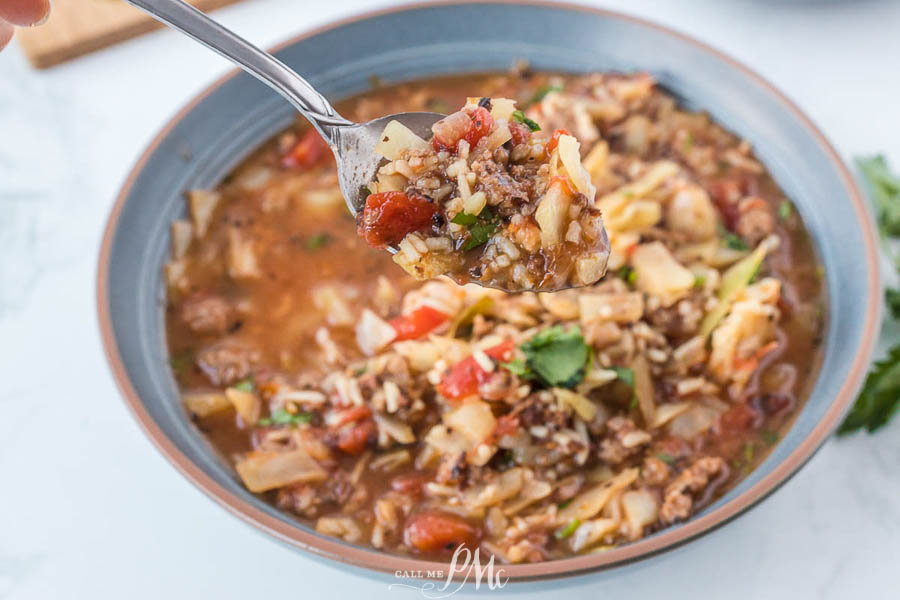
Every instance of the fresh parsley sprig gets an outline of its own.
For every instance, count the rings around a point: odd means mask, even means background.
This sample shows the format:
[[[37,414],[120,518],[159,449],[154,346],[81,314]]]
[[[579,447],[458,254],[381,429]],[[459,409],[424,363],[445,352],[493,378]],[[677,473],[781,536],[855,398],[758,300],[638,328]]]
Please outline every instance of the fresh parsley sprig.
[[[525,358],[500,364],[506,369],[522,378],[535,379],[551,387],[574,387],[583,379],[589,356],[589,349],[578,327],[573,327],[567,330],[558,325],[543,330],[519,346]]]
[[[500,222],[500,218],[493,213],[490,209],[484,208],[479,215],[473,215],[462,211],[456,214],[451,220],[452,223],[465,226],[468,229],[470,236],[461,249],[466,251],[485,244],[498,226]]]
[[[875,362],[852,409],[838,429],[838,434],[842,435],[862,429],[872,432],[884,426],[900,407],[900,343],[890,349],[885,359]],[[900,178],[891,172],[884,157],[880,155],[868,158],[857,158],[856,162],[867,184],[876,207],[878,226],[883,247],[900,273],[900,257],[894,251],[892,244],[900,241]],[[885,299],[891,315],[896,319],[900,319],[900,289],[887,289]]]

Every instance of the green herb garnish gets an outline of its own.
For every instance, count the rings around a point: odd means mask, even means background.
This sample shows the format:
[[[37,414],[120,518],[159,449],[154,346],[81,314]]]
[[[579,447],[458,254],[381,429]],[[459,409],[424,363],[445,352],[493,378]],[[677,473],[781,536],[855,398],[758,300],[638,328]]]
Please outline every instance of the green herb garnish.
[[[361,185],[359,191],[360,197],[363,204],[372,193],[370,189],[367,185]]]
[[[327,232],[322,232],[309,237],[305,243],[306,248],[312,251],[317,250],[325,246],[331,242],[333,238],[331,234]]]
[[[885,292],[885,297],[886,303],[894,319],[900,319],[900,289],[894,288],[888,288]]]
[[[577,325],[567,330],[558,325],[544,330],[522,344],[520,348],[525,355],[525,365],[534,373],[536,377],[549,386],[574,388],[583,378],[588,357],[588,348]]]
[[[557,505],[558,509],[562,510],[563,509],[570,505],[573,499],[569,498],[570,499],[565,500]]]
[[[761,432],[761,437],[764,442],[768,445],[772,446],[776,444],[780,439],[778,433],[773,431],[765,430]]]
[[[512,118],[516,121],[520,123],[525,124],[532,132],[536,132],[542,130],[538,123],[531,119],[526,116],[523,111],[517,110],[512,113]]]
[[[897,411],[900,406],[900,346],[894,346],[884,360],[875,362],[867,377],[862,390],[850,412],[836,432],[840,435],[846,434],[864,428],[871,432],[875,431],[886,424]]]
[[[865,178],[873,196],[877,211],[879,229],[885,237],[900,237],[900,178],[891,173],[884,157],[879,155],[869,158],[857,158],[856,162]]]
[[[563,90],[563,86],[556,84],[545,84],[538,87],[527,104],[531,105],[541,101],[545,96],[551,92]]]
[[[259,420],[258,424],[263,426],[278,425],[289,425],[291,426],[310,423],[313,417],[312,413],[305,412],[291,413],[284,409],[280,408],[272,412],[270,416]]]
[[[613,366],[611,370],[615,371],[619,380],[623,382],[633,389],[635,386],[635,377],[633,369],[625,367]]]
[[[499,362],[500,366],[506,369],[517,376],[528,378],[527,377],[531,376],[531,371],[524,360],[518,358],[508,362]]]
[[[668,465],[673,465],[675,461],[674,457],[666,453],[661,452],[656,455],[657,458],[662,461]]]
[[[627,283],[632,286],[635,284],[637,276],[635,270],[631,267],[626,265],[620,268],[617,273],[618,277]]]
[[[459,211],[451,220],[452,223],[468,227],[476,223],[479,217],[476,215],[469,214],[464,211]]]
[[[581,523],[580,519],[574,518],[568,524],[554,532],[554,537],[557,539],[564,539],[570,537],[577,529]]]
[[[733,250],[743,251],[749,249],[747,245],[742,238],[732,232],[729,231],[720,225],[719,228],[719,232],[721,239],[722,245]]]
[[[694,282],[694,288],[702,288],[706,285],[707,278],[705,275],[695,275]]]
[[[779,205],[778,210],[778,214],[780,219],[784,221],[788,220],[793,214],[793,207],[791,203],[787,200],[782,200]]]
[[[246,392],[253,392],[255,389],[255,385],[252,377],[248,377],[238,382],[231,387],[238,390]]]
[[[470,236],[461,249],[466,251],[479,246],[485,244],[499,224],[501,220],[490,209],[486,208],[477,216],[462,212],[456,214],[451,221],[452,223],[467,226]]]
[[[839,436],[864,428],[871,433],[884,426],[900,408],[900,343],[892,347],[885,358],[874,363],[852,409],[838,429]],[[856,162],[866,181],[876,207],[878,226],[883,248],[891,259],[896,269],[900,272],[900,259],[892,246],[900,237],[900,178],[891,173],[884,157],[880,155],[868,158],[857,158]],[[900,318],[900,290],[888,289],[885,293],[885,299],[893,318]]]

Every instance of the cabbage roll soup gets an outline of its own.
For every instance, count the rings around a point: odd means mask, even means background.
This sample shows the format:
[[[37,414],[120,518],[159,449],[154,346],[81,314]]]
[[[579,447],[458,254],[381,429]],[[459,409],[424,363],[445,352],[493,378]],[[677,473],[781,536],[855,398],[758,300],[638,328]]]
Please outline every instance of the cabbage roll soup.
[[[579,142],[567,130],[558,129],[549,136],[539,134],[541,126],[507,98],[470,97],[464,107],[435,123],[429,143],[396,121],[388,123],[375,150],[389,160],[363,192],[367,195],[358,231],[375,248],[400,244],[393,260],[418,280],[428,279],[447,274],[460,284],[470,280],[507,291],[526,290],[552,291],[596,283],[605,273],[609,249],[599,209],[594,206],[596,190],[582,161]],[[530,112],[540,117],[537,105]]]
[[[462,544],[510,563],[551,560],[618,547],[689,519],[746,477],[777,443],[807,398],[818,368],[825,321],[822,273],[801,219],[746,143],[699,113],[685,112],[645,74],[560,75],[519,70],[508,74],[443,78],[378,89],[343,103],[341,112],[359,122],[402,110],[452,113],[459,106],[488,109],[481,98],[514,100],[523,117],[504,120],[510,135],[488,153],[510,163],[483,167],[513,187],[524,177],[526,152],[544,166],[554,131],[577,141],[577,167],[558,150],[568,204],[556,217],[556,235],[567,238],[585,214],[601,213],[609,236],[607,275],[598,281],[570,263],[558,269],[588,286],[551,293],[506,293],[441,277],[419,282],[356,234],[359,224],[346,212],[329,149],[308,125],[299,123],[260,149],[215,188],[188,192],[188,216],[172,225],[172,257],[166,268],[168,346],[187,414],[249,490],[322,534],[389,553],[445,560]],[[545,230],[533,213],[521,218],[488,199],[461,198],[464,175],[436,205],[461,197],[449,222],[436,223],[397,260],[421,277],[449,270],[428,271],[429,237],[445,237],[452,246],[486,240],[466,265],[487,277],[531,277],[530,256],[552,262],[553,254],[541,251]],[[393,190],[389,168],[378,175],[371,194],[411,193],[408,182]]]

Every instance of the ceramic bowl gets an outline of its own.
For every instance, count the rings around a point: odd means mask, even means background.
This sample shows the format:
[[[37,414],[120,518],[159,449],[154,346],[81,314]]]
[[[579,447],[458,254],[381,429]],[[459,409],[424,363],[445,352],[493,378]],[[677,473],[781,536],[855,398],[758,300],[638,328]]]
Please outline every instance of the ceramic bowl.
[[[749,509],[796,472],[828,437],[850,405],[866,369],[875,339],[880,307],[875,238],[869,215],[851,176],[824,137],[790,100],[749,69],[710,47],[671,30],[627,16],[586,7],[527,3],[457,3],[406,7],[361,15],[304,34],[278,47],[276,55],[334,100],[366,90],[373,75],[390,82],[451,73],[502,71],[524,58],[536,68],[574,72],[648,70],[688,108],[707,110],[714,119],[752,143],[758,155],[796,205],[811,233],[826,274],[829,320],[824,336],[824,362],[813,391],[792,428],[762,465],[726,495],[687,522],[610,551],[548,562],[504,567],[513,579],[568,575],[637,560],[698,537]],[[383,572],[433,570],[435,563],[387,554],[320,535],[245,490],[230,467],[215,453],[184,413],[166,357],[162,268],[169,250],[169,222],[183,215],[185,189],[211,187],[257,147],[296,118],[288,103],[246,74],[234,72],[206,89],[163,128],[132,170],[112,210],[99,259],[98,298],[100,324],[108,358],[125,400],[149,437],[179,471],[227,510],[289,545],[339,561]]]

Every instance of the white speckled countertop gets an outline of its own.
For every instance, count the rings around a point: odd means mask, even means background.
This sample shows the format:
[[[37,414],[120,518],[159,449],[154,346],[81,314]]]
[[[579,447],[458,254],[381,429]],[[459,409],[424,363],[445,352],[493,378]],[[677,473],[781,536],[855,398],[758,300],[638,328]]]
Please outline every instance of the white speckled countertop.
[[[222,511],[171,468],[139,430],[120,399],[101,351],[94,306],[95,267],[100,235],[117,190],[138,154],[173,112],[228,67],[223,60],[173,32],[164,30],[45,72],[31,71],[17,46],[0,55],[0,389],[0,599],[97,598],[375,598],[418,597],[410,591],[388,590],[389,579],[343,570],[284,548]],[[554,592],[573,598],[885,599],[900,597],[900,419],[877,435],[829,441],[802,471],[757,508],[707,537],[624,572],[612,571],[559,582],[510,586],[496,594],[527,598]],[[656,20],[715,45],[753,67],[799,103],[845,156],[883,151],[900,169],[900,76],[900,3],[874,0],[838,2],[758,0],[613,0],[602,4]],[[252,0],[218,12],[224,23],[264,46],[368,6],[366,0],[311,2]],[[887,335],[900,338],[896,326]]]

